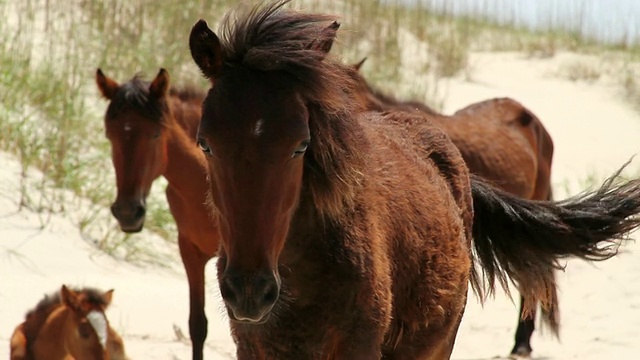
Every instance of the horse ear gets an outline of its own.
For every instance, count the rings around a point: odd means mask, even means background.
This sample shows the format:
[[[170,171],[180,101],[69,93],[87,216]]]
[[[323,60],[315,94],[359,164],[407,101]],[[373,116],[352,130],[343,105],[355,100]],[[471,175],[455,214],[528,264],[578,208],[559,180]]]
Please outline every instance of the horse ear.
[[[151,83],[149,87],[149,93],[153,96],[157,98],[161,98],[161,97],[165,96],[168,91],[169,87],[170,79],[168,72],[163,68],[161,68],[155,79]]]
[[[112,301],[114,289],[112,289],[107,291],[102,294],[102,298],[106,306],[110,305],[111,301]]]
[[[222,56],[222,51],[220,41],[216,34],[209,28],[206,21],[201,19],[193,26],[189,40],[189,45],[192,57],[195,62],[202,72],[204,76],[210,79],[218,76],[221,70],[223,61]]]
[[[66,287],[66,285],[62,285],[61,291],[60,293],[61,297],[61,301],[67,306],[73,309],[77,309],[77,298],[78,296],[76,292]]]
[[[365,57],[357,63],[351,66],[357,71],[359,71],[362,66],[367,59],[367,57]]]
[[[114,97],[117,92],[119,88],[119,84],[115,81],[109,77],[105,76],[101,69],[98,68],[96,74],[96,82],[99,89],[102,94],[106,99],[110,100]]]
[[[341,25],[337,21],[333,21],[329,26],[322,30],[318,39],[314,40],[313,42],[308,45],[307,49],[322,52],[328,54],[330,51],[336,37],[337,31]]]

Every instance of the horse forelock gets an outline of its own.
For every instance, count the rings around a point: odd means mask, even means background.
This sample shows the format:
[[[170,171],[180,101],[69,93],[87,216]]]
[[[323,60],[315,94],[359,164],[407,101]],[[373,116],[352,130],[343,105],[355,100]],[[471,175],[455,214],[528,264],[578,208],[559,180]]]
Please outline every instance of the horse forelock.
[[[312,139],[308,152],[305,156],[305,180],[320,213],[324,215],[336,216],[347,206],[352,205],[355,191],[362,179],[361,167],[364,155],[359,149],[359,126],[354,118],[361,105],[352,99],[356,83],[349,73],[349,67],[333,59],[324,51],[309,46],[322,37],[329,23],[335,20],[335,16],[320,14],[305,14],[282,8],[289,1],[279,1],[269,5],[256,7],[244,13],[232,12],[225,17],[221,25],[221,47],[224,61],[221,76],[237,74],[238,69],[244,69],[254,76],[262,76],[269,81],[276,79],[279,87],[288,87],[299,93],[310,110],[309,125]],[[223,86],[221,81],[214,86]]]
[[[144,115],[148,118],[158,121],[161,121],[163,113],[166,108],[166,103],[150,97],[149,88],[150,83],[141,79],[141,74],[136,74],[131,80],[121,85],[108,106],[106,115],[107,119],[114,119],[121,113],[126,110],[132,110]]]
[[[336,16],[324,14],[308,14],[282,8],[290,1],[286,0],[254,8],[243,12],[239,9],[228,13],[223,20],[220,28],[222,53],[225,68],[242,68],[256,70],[263,73],[278,72],[279,82],[288,82],[309,101],[320,103],[334,110],[349,104],[343,93],[353,88],[353,84],[346,72],[347,67],[339,62],[334,60],[325,52],[310,45],[326,37],[325,30],[330,23],[336,20]],[[224,67],[220,74],[225,73]]]
[[[95,308],[98,308],[103,310],[106,309],[109,304],[104,300],[103,294],[100,290],[92,288],[85,288],[78,290],[73,290],[80,294],[83,299],[90,305]]]

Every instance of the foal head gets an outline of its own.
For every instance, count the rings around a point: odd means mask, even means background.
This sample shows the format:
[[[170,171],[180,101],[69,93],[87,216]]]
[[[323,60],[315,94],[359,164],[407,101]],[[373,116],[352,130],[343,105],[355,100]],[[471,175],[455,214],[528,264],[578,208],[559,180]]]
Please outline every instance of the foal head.
[[[109,326],[105,312],[112,299],[113,290],[102,292],[92,289],[73,290],[63,285],[60,292],[54,296],[45,297],[27,317],[26,329],[30,329],[27,337],[32,338],[35,354],[69,354],[75,359],[89,359],[102,360],[110,358],[108,347],[109,340]],[[50,339],[42,338],[49,336],[54,337]]]
[[[279,297],[281,281],[278,271],[278,263],[301,192],[305,158],[313,147],[310,126],[310,103],[323,94],[329,97],[338,95],[326,84],[333,77],[328,69],[312,71],[315,67],[332,66],[323,62],[338,27],[337,23],[328,24],[332,18],[320,15],[310,15],[281,11],[281,2],[252,12],[234,21],[227,18],[223,26],[225,35],[221,40],[202,19],[193,27],[190,37],[190,47],[193,58],[205,76],[211,79],[212,87],[203,105],[203,114],[198,136],[198,144],[208,159],[212,200],[222,231],[222,245],[218,264],[220,289],[232,320],[247,323],[262,323],[268,320],[270,312]]]
[[[139,232],[144,224],[146,209],[146,199],[153,181],[165,172],[167,160],[167,138],[163,120],[167,116],[171,116],[171,112],[167,99],[169,84],[169,75],[163,68],[151,83],[143,81],[137,76],[130,81],[121,85],[106,76],[98,68],[96,76],[97,85],[103,96],[110,101],[105,117],[106,135],[111,144],[113,162],[116,174],[117,188],[117,197],[111,208],[112,213],[119,223],[122,230],[126,232]]]

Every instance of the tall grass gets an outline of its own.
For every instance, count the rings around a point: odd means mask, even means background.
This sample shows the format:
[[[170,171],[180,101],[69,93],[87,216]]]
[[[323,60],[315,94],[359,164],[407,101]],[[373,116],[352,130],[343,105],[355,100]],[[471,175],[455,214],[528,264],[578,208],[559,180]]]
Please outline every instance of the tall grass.
[[[230,0],[165,1],[141,0],[72,0],[55,2],[48,0],[0,0],[0,11],[8,18],[0,23],[0,134],[0,149],[17,155],[22,163],[21,205],[42,213],[45,227],[48,213],[56,212],[71,213],[80,230],[105,251],[131,259],[137,259],[142,249],[136,236],[127,237],[118,230],[107,208],[115,196],[115,180],[111,169],[109,144],[104,137],[102,119],[106,104],[99,96],[94,83],[95,68],[101,67],[110,77],[124,81],[139,72],[155,74],[160,66],[169,69],[174,84],[191,83],[206,86],[191,59],[188,48],[188,32],[197,19],[205,18],[213,28],[236,1]],[[362,70],[372,83],[398,96],[420,99],[439,109],[444,99],[439,85],[444,78],[461,75],[468,71],[469,52],[473,49],[516,50],[540,47],[550,54],[565,46],[583,46],[579,37],[551,34],[540,36],[524,30],[494,25],[482,19],[454,18],[444,12],[432,11],[427,0],[417,1],[415,7],[405,7],[400,1],[318,0],[301,0],[288,5],[295,8],[340,14],[341,29],[338,42],[333,51],[346,62],[357,62],[367,55],[368,59]],[[163,193],[165,182],[161,181],[155,184],[148,202],[147,228],[172,241],[176,236],[175,225],[169,213]],[[43,171],[45,177],[33,177],[31,168]],[[89,203],[81,206],[79,199],[86,199]]]

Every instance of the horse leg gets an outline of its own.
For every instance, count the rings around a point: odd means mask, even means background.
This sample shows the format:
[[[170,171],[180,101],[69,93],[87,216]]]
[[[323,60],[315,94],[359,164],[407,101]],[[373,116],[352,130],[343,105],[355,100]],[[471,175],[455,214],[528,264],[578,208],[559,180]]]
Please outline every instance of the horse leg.
[[[449,359],[453,350],[457,333],[462,319],[463,311],[457,317],[451,316],[449,321],[441,326],[428,326],[412,334],[409,340],[404,339],[395,347],[384,352],[382,358],[384,360],[432,360]]]
[[[407,336],[403,337],[397,345],[391,348],[387,348],[383,353],[382,360],[432,360],[449,359],[453,350],[456,338],[462,319],[466,305],[466,295],[465,293],[460,304],[451,309],[452,316],[448,316],[446,320],[441,325],[430,324]],[[454,316],[455,312],[458,316]]]
[[[515,344],[511,352],[511,356],[524,357],[530,357],[532,350],[530,342],[531,337],[535,328],[535,319],[536,311],[534,307],[526,317],[524,311],[525,302],[524,297],[520,296],[520,307],[518,325],[515,336]]]
[[[203,253],[184,236],[180,234],[179,239],[179,246],[182,259],[188,277],[190,302],[189,323],[189,327],[192,344],[192,360],[203,360],[203,350],[204,342],[207,336],[208,326],[208,321],[204,310],[205,302],[205,277],[204,272],[205,266],[210,257]]]

